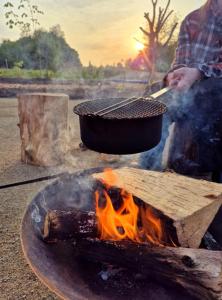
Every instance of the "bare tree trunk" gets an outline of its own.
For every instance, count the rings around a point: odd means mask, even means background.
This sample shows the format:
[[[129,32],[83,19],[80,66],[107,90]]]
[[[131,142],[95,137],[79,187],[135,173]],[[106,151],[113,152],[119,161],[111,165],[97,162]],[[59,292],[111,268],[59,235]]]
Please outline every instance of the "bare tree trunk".
[[[147,49],[148,54],[147,56],[148,64],[146,63],[151,71],[150,70],[149,83],[151,85],[156,71],[156,66],[158,54],[158,47],[167,47],[171,40],[178,24],[177,22],[173,22],[169,29],[165,35],[164,40],[162,36],[164,31],[164,28],[169,20],[173,13],[173,10],[169,10],[171,0],[169,0],[164,8],[159,7],[157,10],[158,0],[151,0],[152,6],[152,14],[148,13],[144,13],[144,17],[147,21],[148,29],[145,29],[141,26],[140,29],[145,36],[147,42],[144,43],[144,45]]]

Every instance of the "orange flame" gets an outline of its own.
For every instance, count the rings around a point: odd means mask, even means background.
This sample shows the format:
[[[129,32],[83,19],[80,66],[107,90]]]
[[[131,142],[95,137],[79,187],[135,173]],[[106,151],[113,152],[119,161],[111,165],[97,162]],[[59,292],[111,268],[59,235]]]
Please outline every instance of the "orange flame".
[[[95,192],[96,212],[98,223],[98,227],[100,234],[100,239],[105,240],[112,240],[116,241],[120,240],[127,239],[137,242],[147,242],[157,245],[165,245],[165,237],[163,223],[160,218],[158,218],[150,207],[146,206],[139,207],[134,201],[133,196],[125,191],[121,189],[121,196],[122,200],[119,208],[115,209],[111,198],[106,190],[112,186],[106,184],[106,180],[114,186],[117,181],[116,175],[110,169],[104,173],[104,179],[102,181],[106,188],[101,192],[97,191]]]
[[[147,207],[148,208],[142,208],[141,211],[141,217],[143,226],[142,227],[142,231],[145,235],[147,240],[152,243],[155,244],[162,244],[162,242],[164,239],[163,229],[163,225],[160,219],[156,217],[155,216],[151,208]]]
[[[103,175],[104,173],[103,179],[100,180],[105,184],[107,188],[111,188],[109,187],[114,186],[117,184],[117,180],[118,180],[117,176],[113,171],[111,168],[107,168],[105,169]]]
[[[128,239],[132,240],[139,241],[137,231],[137,220],[139,209],[135,204],[132,195],[125,193],[122,191],[121,195],[123,199],[123,203],[119,209],[117,210],[114,209],[111,199],[105,190],[104,194],[106,201],[105,206],[101,208],[99,205],[99,194],[96,190],[96,211],[97,217],[99,221],[99,229],[101,234],[100,239],[116,240]]]

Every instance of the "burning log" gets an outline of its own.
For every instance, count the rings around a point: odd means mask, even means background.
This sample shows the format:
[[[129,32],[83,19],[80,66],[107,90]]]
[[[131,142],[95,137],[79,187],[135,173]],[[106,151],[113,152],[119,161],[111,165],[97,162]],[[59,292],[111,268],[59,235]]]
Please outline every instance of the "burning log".
[[[75,240],[74,245],[80,256],[90,261],[108,263],[116,265],[130,270],[139,273],[143,276],[151,277],[162,283],[168,283],[178,284],[184,287],[191,294],[201,299],[222,299],[222,251],[212,251],[201,249],[196,249],[173,247],[156,246],[148,242],[144,243],[133,242],[128,240],[116,241],[111,241],[99,240],[98,226],[95,213],[93,212],[88,213],[77,210],[65,211],[54,210],[47,213],[42,233],[42,238],[48,242],[55,242],[59,240]]]
[[[82,239],[77,241],[75,247],[78,251],[80,256],[82,256],[89,261],[98,262],[105,262],[124,267],[134,272],[140,273],[165,284],[172,283],[181,285],[192,295],[200,299],[210,300],[211,299],[222,299],[222,252],[218,251],[210,251],[202,249],[175,248],[165,247],[152,247],[146,244],[140,244],[128,241],[102,241],[98,239]]]
[[[145,242],[160,245],[177,245],[173,242],[171,228],[167,228],[165,233],[162,227],[162,220],[155,216],[150,209],[135,203],[134,198],[129,194],[124,195],[122,200],[116,191],[114,195],[117,200],[114,205],[107,191],[105,192],[106,198],[106,205],[102,207],[99,206],[99,192],[97,191],[95,195],[96,207],[96,212],[92,211],[88,212],[73,209],[69,211],[62,211],[56,210],[48,211],[45,216],[41,232],[41,236],[44,241],[51,242],[55,242],[61,240],[77,239],[87,237],[100,238],[105,240],[109,239],[114,240],[120,240],[129,239],[138,242]],[[110,190],[110,194],[112,194],[113,190]]]
[[[61,153],[63,153],[66,143],[65,139],[67,135],[68,121],[68,96],[61,94],[45,94],[22,94],[18,96],[18,104],[19,122],[21,141],[21,159],[23,162],[41,166],[48,166],[55,165],[61,162],[62,157]]]
[[[121,188],[132,194],[140,199],[169,219],[176,231],[177,240],[182,247],[198,248],[204,235],[220,207],[222,203],[222,185],[201,180],[198,180],[167,172],[163,173],[138,169],[126,168],[113,170],[114,176],[107,176],[106,172],[100,173],[96,173],[92,176],[96,179],[102,180],[108,184]]]
[[[51,242],[55,242],[61,240],[67,240],[72,238],[91,237],[96,237],[98,236],[95,212],[81,212],[77,210],[65,211],[52,210],[47,213],[44,220],[44,225],[42,231],[42,237],[44,241]]]
[[[169,283],[182,286],[191,294],[201,299],[222,299],[222,252],[178,247],[169,237],[165,238],[159,230],[162,226],[162,220],[152,213],[151,207],[161,212],[166,217],[171,218],[176,229],[177,237],[181,238],[177,231],[181,228],[175,226],[179,220],[185,227],[183,232],[188,241],[192,241],[192,234],[200,239],[200,232],[205,233],[201,226],[207,227],[202,218],[206,218],[207,226],[221,204],[221,187],[217,184],[199,181],[172,174],[162,174],[155,172],[150,172],[131,177],[141,171],[132,169],[132,174],[127,175],[128,169],[120,169],[111,174],[103,183],[95,181],[95,212],[86,212],[76,209],[69,211],[52,210],[46,214],[42,231],[42,238],[47,242],[55,242],[59,240],[69,240],[74,243],[75,253],[87,260],[99,263],[109,263],[143,276],[154,278],[162,284]],[[212,247],[220,250],[219,246],[208,233],[203,241],[208,249]],[[122,175],[117,183],[115,174],[119,172]],[[102,173],[93,176],[99,178],[107,176]],[[184,198],[189,205],[193,204],[192,208],[186,207]],[[159,190],[159,186],[164,187],[163,191]],[[119,189],[113,186],[119,186],[124,189]],[[197,236],[194,228],[199,232]],[[134,195],[143,200],[136,199]],[[130,195],[126,190],[132,193]]]
[[[87,212],[75,210],[65,211],[52,210],[45,215],[44,224],[41,234],[42,234],[42,239],[47,242],[55,242],[68,240],[72,239],[89,238],[98,238],[98,222],[96,216],[94,212]],[[206,249],[211,250],[218,251],[222,251],[222,247],[214,238],[211,233],[207,232],[206,233],[203,238],[201,246]]]

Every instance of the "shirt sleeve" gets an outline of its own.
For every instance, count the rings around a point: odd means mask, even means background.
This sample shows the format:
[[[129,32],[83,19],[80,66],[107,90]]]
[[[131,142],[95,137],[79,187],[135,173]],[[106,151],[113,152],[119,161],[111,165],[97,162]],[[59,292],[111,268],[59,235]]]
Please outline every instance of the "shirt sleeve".
[[[192,41],[190,29],[192,26],[190,17],[188,15],[183,21],[181,25],[178,40],[178,42],[176,50],[175,57],[170,69],[167,74],[173,71],[182,67],[185,67],[196,68],[201,72],[202,78],[210,78],[208,77],[217,78],[222,78],[222,62],[216,63],[194,63],[195,59],[192,56]]]
[[[190,67],[192,67],[196,68],[202,73],[204,77],[209,78],[209,77],[216,78],[222,78],[222,63],[209,64],[205,64],[206,63],[202,64],[191,64]]]
[[[185,18],[181,25],[178,40],[178,44],[176,50],[175,58],[171,67],[170,71],[172,71],[181,67],[184,67],[189,66],[190,60],[190,56],[191,42],[189,30],[189,22],[188,18]]]

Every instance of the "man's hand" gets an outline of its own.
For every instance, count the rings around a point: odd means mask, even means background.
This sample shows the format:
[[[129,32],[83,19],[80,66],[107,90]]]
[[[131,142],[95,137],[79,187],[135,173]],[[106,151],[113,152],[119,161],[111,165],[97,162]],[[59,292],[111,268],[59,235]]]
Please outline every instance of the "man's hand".
[[[199,70],[195,68],[183,67],[181,68],[169,73],[167,77],[167,81],[169,86],[175,90],[180,92],[188,90],[193,84],[193,83],[201,78],[201,74]]]

